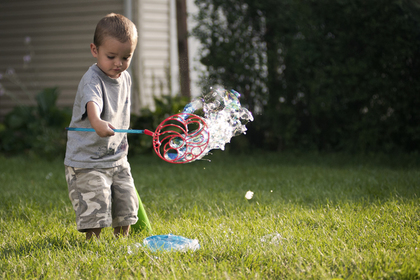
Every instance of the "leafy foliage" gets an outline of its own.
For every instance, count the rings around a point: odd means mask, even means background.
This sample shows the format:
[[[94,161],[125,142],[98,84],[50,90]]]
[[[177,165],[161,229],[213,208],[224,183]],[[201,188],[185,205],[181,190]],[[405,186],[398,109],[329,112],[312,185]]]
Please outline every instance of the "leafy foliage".
[[[131,115],[131,127],[135,129],[147,129],[153,131],[157,128],[159,124],[171,115],[181,112],[182,110],[189,101],[187,97],[164,95],[160,97],[154,97],[154,100],[156,108],[152,112],[149,108],[142,109],[140,115]],[[148,136],[136,134],[128,134],[128,137],[130,146],[129,155],[132,156],[140,154],[149,153],[153,153],[153,139]]]
[[[195,0],[200,9],[193,34],[203,43],[201,62],[207,67],[208,73],[203,76],[203,85],[217,83],[234,88],[243,94],[245,101],[256,116],[255,122],[251,124],[248,135],[254,146],[273,149],[300,148],[324,150],[375,151],[416,151],[420,145],[420,93],[419,69],[420,63],[420,25],[413,1],[356,1],[344,0],[336,1],[286,0],[282,1],[232,0]]]
[[[64,155],[66,138],[64,127],[70,122],[71,112],[66,109],[61,109],[57,107],[56,103],[59,93],[58,88],[47,88],[36,95],[37,106],[19,106],[14,108],[10,113],[6,115],[3,126],[0,130],[0,150],[8,154],[30,153],[47,158],[52,158]]]

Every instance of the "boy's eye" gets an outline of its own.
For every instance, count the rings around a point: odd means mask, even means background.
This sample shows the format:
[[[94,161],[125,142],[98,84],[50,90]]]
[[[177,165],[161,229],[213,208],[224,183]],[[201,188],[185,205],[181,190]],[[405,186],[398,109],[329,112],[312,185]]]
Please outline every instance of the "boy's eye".
[[[114,57],[112,56],[108,56],[108,59],[114,59]]]

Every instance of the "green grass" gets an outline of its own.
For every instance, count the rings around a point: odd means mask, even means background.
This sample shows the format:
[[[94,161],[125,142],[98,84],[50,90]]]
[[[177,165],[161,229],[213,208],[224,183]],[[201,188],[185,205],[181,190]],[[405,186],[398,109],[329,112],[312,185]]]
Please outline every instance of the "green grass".
[[[201,248],[194,252],[152,252],[142,247],[134,254],[127,254],[127,248],[147,237],[147,233],[134,233],[129,238],[114,240],[111,229],[105,230],[99,241],[85,242],[84,235],[76,231],[74,213],[68,198],[62,161],[50,162],[22,157],[10,158],[0,157],[0,279],[9,279],[266,279],[420,279],[420,164],[418,156],[353,156],[341,154],[292,154],[235,155],[219,151],[210,157],[211,163],[203,161],[180,165],[165,163],[155,155],[131,158],[132,172],[155,234],[174,234],[199,240]],[[274,243],[261,241],[263,237],[277,232],[281,237]],[[249,189],[255,193],[253,199],[247,201],[244,196]]]

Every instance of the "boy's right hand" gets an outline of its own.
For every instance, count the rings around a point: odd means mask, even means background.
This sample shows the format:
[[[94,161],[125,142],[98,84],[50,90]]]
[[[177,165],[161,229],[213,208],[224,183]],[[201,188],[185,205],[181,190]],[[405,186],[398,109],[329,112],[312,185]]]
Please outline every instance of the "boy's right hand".
[[[100,118],[100,111],[98,106],[93,102],[88,102],[86,106],[89,121],[90,121],[92,128],[94,128],[96,133],[101,137],[107,137],[115,135],[115,132],[112,130],[116,128],[112,125],[112,124],[101,119]]]
[[[94,128],[96,133],[101,137],[107,137],[115,135],[115,132],[112,130],[116,128],[114,127],[110,123],[99,119],[93,122],[91,121],[92,128]]]

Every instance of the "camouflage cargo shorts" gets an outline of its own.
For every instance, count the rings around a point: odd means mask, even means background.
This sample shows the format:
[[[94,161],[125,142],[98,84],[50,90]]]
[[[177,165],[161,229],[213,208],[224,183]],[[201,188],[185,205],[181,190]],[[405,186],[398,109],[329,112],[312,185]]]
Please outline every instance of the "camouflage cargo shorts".
[[[139,204],[131,172],[129,162],[112,168],[77,168],[65,166],[65,173],[69,192],[69,196],[76,214],[76,222],[78,231],[84,232],[88,229],[97,228],[127,226],[137,223],[137,215]]]

